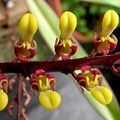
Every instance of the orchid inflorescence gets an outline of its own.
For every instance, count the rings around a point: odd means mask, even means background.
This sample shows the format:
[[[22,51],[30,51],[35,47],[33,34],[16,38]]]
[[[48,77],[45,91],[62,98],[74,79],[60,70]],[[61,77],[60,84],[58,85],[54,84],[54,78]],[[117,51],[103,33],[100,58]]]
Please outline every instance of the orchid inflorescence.
[[[43,107],[49,110],[55,109],[59,106],[61,101],[61,97],[59,93],[55,91],[56,83],[56,81],[53,75],[46,73],[48,72],[41,68],[33,72],[28,74],[28,76],[22,76],[26,77],[26,80],[29,80],[31,89],[34,96],[36,91],[40,94],[38,98],[38,99]],[[37,19],[33,14],[27,13],[21,18],[19,26],[20,33],[21,37],[15,41],[14,46],[14,51],[16,56],[12,61],[11,59],[10,63],[19,63],[28,62],[30,58],[34,57],[35,53],[36,53],[37,45],[33,37],[38,27],[38,23]],[[112,93],[110,89],[102,86],[103,79],[104,79],[102,75],[99,71],[94,69],[94,71],[88,64],[79,67],[79,72],[77,71],[76,73],[76,69],[69,71],[74,78],[75,78],[83,93],[85,88],[100,104],[106,105],[111,103],[112,99]],[[53,58],[53,62],[57,61],[59,58],[65,61],[66,60],[70,60],[77,50],[77,43],[72,36],[77,24],[77,19],[75,15],[71,12],[67,11],[62,14],[60,18],[59,27],[61,32],[60,37],[56,39],[54,47],[55,49],[55,53],[56,53]],[[90,55],[90,57],[94,57],[98,54],[96,53],[101,53],[103,57],[107,55],[114,50],[117,45],[117,41],[118,41],[115,35],[111,35],[114,29],[117,27],[119,19],[118,15],[115,11],[111,10],[108,10],[104,15],[102,23],[102,31],[99,33],[95,33],[94,40],[94,48]],[[5,109],[8,103],[8,97],[7,92],[8,86],[11,90],[12,86],[15,82],[16,77],[21,78],[22,74],[16,74],[18,75],[13,78],[15,79],[8,80],[7,76],[3,73],[2,74],[2,70],[1,69],[0,78],[0,110],[1,110]],[[25,106],[26,105],[28,104],[30,100],[30,96],[28,92],[26,91],[25,86],[25,81],[22,80],[22,85],[21,85],[23,89],[24,95],[26,98]],[[112,66],[111,64],[111,70],[115,73],[119,75],[120,71],[120,68],[116,69],[113,64]],[[14,107],[15,102],[19,102],[15,99],[19,98],[16,96],[13,102],[9,107],[8,105],[8,111]],[[27,117],[23,113],[24,110],[21,106],[21,114],[22,114],[24,118]]]

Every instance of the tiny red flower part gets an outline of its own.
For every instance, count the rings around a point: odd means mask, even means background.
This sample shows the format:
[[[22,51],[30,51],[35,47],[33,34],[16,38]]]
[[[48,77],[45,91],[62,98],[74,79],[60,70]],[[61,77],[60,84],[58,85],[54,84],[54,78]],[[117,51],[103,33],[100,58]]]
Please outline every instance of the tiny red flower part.
[[[56,39],[56,42],[54,48],[55,46],[55,51],[57,56],[62,58],[64,60],[70,59],[72,55],[74,55],[76,53],[77,49],[77,45],[76,41],[75,41],[72,39],[64,40]]]
[[[0,89],[2,89],[6,92],[7,92],[8,86],[8,77],[4,74],[0,73]]]
[[[36,71],[36,78],[40,78],[41,77],[46,76],[46,72],[42,69],[40,69]]]
[[[55,90],[56,81],[53,75],[49,74],[46,74],[46,72],[44,70],[40,69],[36,71],[35,76],[32,76],[30,80],[30,84],[33,92],[33,94],[36,89],[38,92],[50,90],[50,86],[52,90]]]
[[[36,45],[35,39],[34,41],[33,39],[31,43],[26,42],[28,41],[22,42],[21,41],[19,38],[15,43],[14,48],[14,52],[17,57],[18,57],[21,62],[27,62],[30,58],[34,57],[34,56],[36,53],[37,43]]]
[[[53,75],[49,74],[46,74],[46,75],[49,80],[50,86],[51,84],[51,88],[54,92],[56,85],[56,81]]]
[[[101,86],[102,82],[102,78],[101,73],[95,70],[91,70],[90,66],[84,65],[86,66],[82,66],[81,69],[81,73],[79,73],[76,77],[76,79],[78,83],[81,87],[82,88],[83,87],[87,89],[87,90],[91,90],[91,88],[94,88],[96,86]]]
[[[106,55],[111,52],[116,48],[118,40],[117,39],[115,36],[115,35],[112,34],[112,37],[101,37],[97,35],[97,34],[96,32],[94,39],[94,49],[96,53],[102,53],[102,55]]]
[[[33,77],[30,78],[30,83],[31,89],[33,93],[34,96],[35,94],[35,89],[36,91],[40,91],[39,88],[39,84],[38,80],[37,80]]]

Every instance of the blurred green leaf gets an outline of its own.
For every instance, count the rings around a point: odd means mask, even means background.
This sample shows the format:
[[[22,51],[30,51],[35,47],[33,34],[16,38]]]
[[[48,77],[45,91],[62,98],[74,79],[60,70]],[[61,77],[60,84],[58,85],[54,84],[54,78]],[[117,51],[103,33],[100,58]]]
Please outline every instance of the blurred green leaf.
[[[95,15],[93,14],[97,14],[99,10],[98,6],[94,4],[92,4],[89,9],[89,13]]]
[[[42,0],[27,0],[27,3],[30,10],[33,14],[35,14],[38,19],[39,25],[39,29],[46,42],[52,51],[54,52],[54,45],[56,37],[59,37],[60,32],[58,28],[59,24],[59,21],[55,14],[46,3]],[[106,106],[99,103],[91,96],[89,92],[85,90],[85,91],[84,95],[93,106],[105,119],[110,120],[120,120],[120,113],[118,108],[118,104],[117,104],[115,96],[110,104]],[[78,48],[77,53],[72,57],[74,58],[78,58],[87,56],[87,55],[81,46],[82,45],[78,45]],[[105,80],[103,84],[103,85],[107,87],[109,87],[109,86]],[[80,90],[80,87],[79,88]]]
[[[120,7],[120,0],[79,0],[83,2],[88,2],[100,4],[109,5],[117,7]]]

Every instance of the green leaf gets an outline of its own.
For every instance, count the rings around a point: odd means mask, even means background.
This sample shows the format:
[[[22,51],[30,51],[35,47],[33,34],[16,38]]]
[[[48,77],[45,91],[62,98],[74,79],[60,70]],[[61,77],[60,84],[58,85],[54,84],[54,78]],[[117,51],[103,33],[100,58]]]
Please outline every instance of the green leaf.
[[[30,10],[38,19],[39,25],[39,30],[43,37],[53,53],[54,53],[54,47],[55,39],[58,38],[59,38],[60,32],[58,28],[59,28],[59,21],[56,15],[55,14],[47,4],[42,0],[27,0],[27,3]],[[105,119],[110,120],[120,120],[120,113],[119,111],[117,102],[115,96],[110,104],[106,106],[99,103],[91,96],[89,92],[85,90],[85,91],[84,95],[93,106]],[[78,45],[78,49],[76,54],[72,57],[74,58],[78,58],[87,56],[87,55],[81,46],[82,45]],[[109,87],[109,86],[105,80],[103,84],[103,85],[107,87]],[[109,2],[111,2],[110,0]],[[80,90],[80,87],[79,88]]]
[[[83,2],[88,2],[100,4],[108,5],[116,7],[120,7],[120,0],[80,0]]]

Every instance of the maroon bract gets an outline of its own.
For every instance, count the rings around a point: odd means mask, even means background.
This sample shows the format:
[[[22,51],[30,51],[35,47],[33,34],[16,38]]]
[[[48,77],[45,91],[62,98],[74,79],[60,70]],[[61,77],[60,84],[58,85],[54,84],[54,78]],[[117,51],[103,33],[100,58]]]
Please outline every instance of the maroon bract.
[[[77,45],[76,41],[71,38],[71,39],[64,40],[56,39],[56,42],[54,48],[55,46],[55,50],[57,57],[58,55],[58,59],[60,57],[64,60],[70,59],[72,55],[74,55],[76,53],[77,49]]]
[[[28,41],[22,42],[21,41],[19,38],[18,40],[16,40],[14,47],[14,51],[16,56],[18,57],[21,62],[27,62],[30,58],[34,57],[35,53],[36,55],[36,50],[37,46],[35,40],[31,40],[33,41],[30,43],[26,42]]]
[[[110,52],[111,52],[116,48],[118,40],[117,39],[114,34],[113,36],[112,34],[112,37],[103,37],[99,36],[96,32],[94,39],[94,52],[97,53],[103,53],[101,54],[106,55]]]
[[[46,74],[46,72],[44,70],[40,69],[36,71],[35,75],[32,75],[30,79],[30,85],[32,89],[32,90],[34,94],[36,89],[38,92],[49,90],[51,90],[49,89],[55,90],[55,87],[56,81],[53,75],[49,74]]]
[[[82,66],[81,69],[81,73],[77,74],[75,77],[75,78],[80,86],[81,86],[81,89],[83,87],[87,89],[88,90],[90,90],[96,86],[101,86],[102,84],[102,79],[103,79],[101,75],[101,73],[96,70],[91,70],[90,66],[84,65],[86,66]]]
[[[7,92],[8,86],[8,77],[4,74],[0,73],[0,89],[2,89],[6,92]]]

